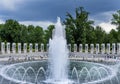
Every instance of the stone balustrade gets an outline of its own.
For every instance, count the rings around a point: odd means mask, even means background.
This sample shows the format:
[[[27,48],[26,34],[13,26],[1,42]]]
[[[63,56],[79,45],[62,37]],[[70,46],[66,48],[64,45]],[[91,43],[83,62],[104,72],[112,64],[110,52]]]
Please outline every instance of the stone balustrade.
[[[67,46],[69,50],[69,59],[84,60],[89,60],[94,61],[94,60],[98,61],[103,60],[103,61],[112,60],[110,59],[115,60],[120,60],[120,43],[115,43],[109,44],[111,43],[103,44],[105,43],[100,44],[96,43],[98,44],[78,44],[80,45],[74,44],[68,44]],[[36,60],[41,59],[47,59],[48,57],[49,44],[45,45],[42,43],[43,44],[33,43],[35,44],[31,43],[12,43],[12,44],[8,42],[7,43],[1,42],[0,56],[0,60],[5,60],[5,61],[13,59],[16,60],[24,60],[28,59],[29,61],[29,58],[32,59]]]
[[[68,48],[70,52],[74,52],[74,53],[76,52],[90,54],[120,54],[120,43],[115,43],[109,44],[111,43],[103,44],[105,43],[100,44],[96,43],[98,44],[86,44],[82,45],[84,44],[78,44],[80,45],[75,44],[71,45],[73,44],[68,44]],[[24,44],[18,43],[13,43],[11,45],[8,41],[7,43],[1,42],[1,54],[4,54],[8,53],[6,54],[15,53],[13,54],[17,53],[21,54],[19,53],[26,53],[41,52],[47,52],[49,47],[48,43],[46,46],[44,44],[40,44],[40,45],[37,43],[33,44],[31,43],[27,44],[29,43],[22,43]]]

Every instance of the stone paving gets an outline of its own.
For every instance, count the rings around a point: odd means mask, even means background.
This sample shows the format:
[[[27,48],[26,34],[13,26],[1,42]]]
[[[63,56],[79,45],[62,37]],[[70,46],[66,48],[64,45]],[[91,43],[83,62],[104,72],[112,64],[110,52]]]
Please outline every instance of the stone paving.
[[[11,63],[21,62],[30,61],[43,60],[47,60],[48,58],[48,53],[46,52],[39,52],[35,53],[36,52],[32,53],[26,53],[16,54],[18,53],[14,54],[15,53],[7,54],[0,54],[0,63],[4,62]],[[116,54],[112,55],[113,54],[96,54],[84,53],[73,52],[69,53],[69,59],[71,60],[84,61],[99,62],[116,62],[120,60],[120,56],[119,58],[120,55]]]

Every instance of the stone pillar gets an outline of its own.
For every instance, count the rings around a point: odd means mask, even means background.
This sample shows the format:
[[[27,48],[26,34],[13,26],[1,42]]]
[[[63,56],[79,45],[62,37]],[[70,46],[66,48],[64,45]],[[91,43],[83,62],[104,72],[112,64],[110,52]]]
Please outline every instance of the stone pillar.
[[[49,49],[49,44],[47,44],[46,46],[46,50],[48,53]]]
[[[3,41],[1,44],[1,53],[4,54],[5,54],[5,43]]]
[[[101,53],[104,54],[105,54],[105,44],[103,44],[105,43],[101,44]]]
[[[74,52],[77,52],[77,44],[74,44]]]
[[[44,44],[42,42],[41,47],[41,52],[44,52]]]
[[[88,44],[85,44],[85,53],[88,53]]]
[[[24,43],[23,48],[24,53],[27,53],[27,43]]]
[[[18,52],[20,55],[21,51],[21,43],[18,43]]]
[[[10,54],[10,43],[7,43],[7,53]]]
[[[90,44],[90,53],[93,54],[94,52],[94,44]]]
[[[116,53],[116,49],[114,48],[116,48],[115,43],[112,43],[112,54],[115,54]]]
[[[107,43],[107,54],[110,54],[110,43]]]
[[[38,52],[38,43],[35,43],[35,52]]]
[[[71,44],[68,44],[68,47],[70,53],[71,51]]]
[[[117,54],[120,54],[120,43],[117,43]]]
[[[96,53],[97,55],[100,51],[99,50],[99,44],[96,44]]]
[[[12,52],[15,53],[16,53],[16,43],[12,43]]]
[[[83,52],[83,48],[82,44],[79,44],[79,52]]]
[[[33,47],[32,43],[30,43],[29,46],[29,52],[32,53]]]

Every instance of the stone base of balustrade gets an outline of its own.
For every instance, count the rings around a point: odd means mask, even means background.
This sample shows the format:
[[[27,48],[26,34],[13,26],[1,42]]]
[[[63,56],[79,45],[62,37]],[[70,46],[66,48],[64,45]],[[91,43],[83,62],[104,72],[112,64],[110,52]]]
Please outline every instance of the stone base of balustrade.
[[[48,53],[46,52],[35,52],[31,53],[14,53],[4,54],[0,54],[0,62],[5,62],[10,64],[11,63],[24,62],[29,61],[46,60],[48,59]],[[72,60],[79,61],[83,61],[98,62],[115,62],[120,61],[120,55],[118,54],[97,54],[85,53],[71,52],[73,53],[69,53],[69,59]]]

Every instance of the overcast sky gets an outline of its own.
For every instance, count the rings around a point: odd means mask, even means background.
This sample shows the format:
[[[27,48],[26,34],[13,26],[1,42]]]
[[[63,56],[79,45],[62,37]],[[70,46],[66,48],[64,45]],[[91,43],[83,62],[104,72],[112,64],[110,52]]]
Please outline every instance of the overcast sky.
[[[83,6],[84,7],[86,11],[90,12],[90,19],[94,20],[95,21],[95,25],[99,25],[103,27],[107,32],[111,30],[109,29],[115,28],[115,26],[110,24],[111,18],[112,18],[112,14],[116,12],[118,10],[120,10],[120,0],[0,0],[0,23],[4,23],[6,19],[14,19],[18,21],[23,24],[30,25],[28,24],[39,25],[45,28],[50,24],[54,24],[56,21],[56,19],[58,16],[61,17],[62,22],[64,20],[66,16],[66,12],[68,12],[72,14],[73,15],[75,15],[75,8],[81,6]]]

